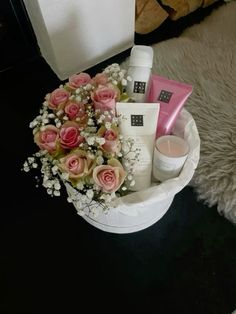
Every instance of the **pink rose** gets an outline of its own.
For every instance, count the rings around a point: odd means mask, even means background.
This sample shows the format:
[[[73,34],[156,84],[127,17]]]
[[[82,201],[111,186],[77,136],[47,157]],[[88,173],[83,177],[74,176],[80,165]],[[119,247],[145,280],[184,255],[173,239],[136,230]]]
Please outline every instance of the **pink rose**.
[[[73,89],[76,89],[83,85],[84,85],[88,84],[91,80],[91,78],[89,74],[82,72],[78,74],[75,74],[69,77],[69,79],[68,86]]]
[[[94,168],[93,173],[93,178],[96,184],[100,187],[101,187],[102,191],[106,193],[111,193],[117,191],[123,183],[125,179],[126,175],[126,173],[123,168],[120,162],[117,160],[113,158],[108,161],[108,165],[101,165]]]
[[[73,120],[77,118],[81,118],[85,117],[86,113],[84,104],[80,103],[72,102],[68,102],[65,107],[64,110],[66,114],[69,118],[71,120]]]
[[[59,136],[59,130],[53,125],[46,125],[43,130],[39,130],[34,136],[34,140],[36,144],[40,147],[41,150],[46,150],[50,153],[54,153],[55,152],[57,148],[57,144]]]
[[[94,161],[88,157],[86,152],[78,149],[79,150],[75,150],[71,153],[64,157],[60,159],[59,168],[63,171],[61,172],[66,172],[69,174],[69,178],[74,179],[79,179],[87,176],[91,174],[92,170],[94,167]]]
[[[63,109],[64,104],[67,102],[70,96],[70,93],[64,89],[62,88],[56,88],[52,93],[47,95],[46,99],[48,100],[48,106],[53,110],[58,110]]]
[[[104,73],[99,73],[97,74],[96,74],[94,78],[92,80],[93,84],[98,85],[106,85],[108,82],[108,78],[106,74]]]
[[[100,85],[92,94],[91,92],[91,97],[94,103],[94,107],[96,111],[98,109],[101,111],[99,112],[109,111],[113,110],[115,113],[115,106],[118,93],[116,89],[110,86],[102,86]]]
[[[98,134],[101,138],[102,136],[105,140],[105,143],[101,146],[104,151],[108,153],[114,154],[115,153],[117,154],[121,149],[121,144],[119,140],[119,135],[118,128],[116,127],[112,127],[111,129],[107,129],[103,126],[98,130]]]
[[[61,129],[59,134],[60,136],[60,138],[59,138],[61,146],[66,149],[71,149],[77,147],[84,141],[84,136],[83,138],[80,134],[80,127],[77,123],[72,121],[67,121],[69,122],[65,122]]]

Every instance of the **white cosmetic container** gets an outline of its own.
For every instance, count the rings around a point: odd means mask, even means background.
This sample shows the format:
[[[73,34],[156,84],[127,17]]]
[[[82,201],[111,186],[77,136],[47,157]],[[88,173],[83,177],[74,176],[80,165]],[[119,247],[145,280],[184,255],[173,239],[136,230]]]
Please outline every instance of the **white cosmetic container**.
[[[161,182],[178,176],[187,158],[189,150],[189,144],[184,139],[174,135],[165,135],[160,137],[156,140],[154,153],[153,164],[153,175],[155,179]]]
[[[135,102],[146,102],[148,96],[150,85],[151,71],[153,63],[153,51],[152,47],[143,45],[135,45],[131,50],[129,66],[127,73],[127,94],[135,100]]]
[[[133,173],[135,184],[131,189],[134,191],[140,191],[149,188],[151,184],[151,180],[153,156],[155,141],[155,137],[157,125],[157,119],[160,107],[159,103],[124,103],[118,102],[116,105],[116,109],[119,120],[119,124],[120,132],[126,141],[129,138],[134,141],[133,150],[138,150],[139,154],[138,159],[135,155],[135,152],[129,151],[123,157],[124,168],[129,160],[135,160]],[[130,169],[128,165],[126,169]]]

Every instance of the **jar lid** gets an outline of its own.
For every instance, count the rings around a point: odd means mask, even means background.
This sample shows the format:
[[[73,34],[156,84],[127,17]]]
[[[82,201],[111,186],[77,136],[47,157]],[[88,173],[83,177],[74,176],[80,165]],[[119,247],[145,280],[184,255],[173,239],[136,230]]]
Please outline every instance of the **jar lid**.
[[[152,68],[153,62],[153,51],[152,47],[143,45],[136,45],[132,47],[130,57],[129,65],[132,66],[139,66]]]

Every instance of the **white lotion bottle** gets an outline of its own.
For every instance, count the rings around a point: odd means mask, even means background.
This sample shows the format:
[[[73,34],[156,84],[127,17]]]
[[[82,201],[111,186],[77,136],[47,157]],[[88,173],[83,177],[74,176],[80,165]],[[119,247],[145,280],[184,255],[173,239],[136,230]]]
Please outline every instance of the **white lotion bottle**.
[[[135,102],[147,102],[147,100],[149,89],[151,75],[153,63],[153,51],[152,47],[143,45],[135,45],[131,50],[130,58],[129,63],[129,67],[127,73],[127,87],[126,91],[129,96],[134,99]]]
[[[137,103],[117,102],[116,105],[117,114],[119,118],[119,126],[121,134],[125,140],[131,139],[133,142],[132,150],[126,150],[122,160],[125,168],[128,172],[130,166],[130,162],[134,161],[133,170],[133,177],[135,184],[129,189],[133,191],[141,191],[151,187],[151,180],[153,156],[155,141],[155,135],[157,124],[157,117],[159,114],[160,103]],[[136,158],[136,150],[139,152]]]

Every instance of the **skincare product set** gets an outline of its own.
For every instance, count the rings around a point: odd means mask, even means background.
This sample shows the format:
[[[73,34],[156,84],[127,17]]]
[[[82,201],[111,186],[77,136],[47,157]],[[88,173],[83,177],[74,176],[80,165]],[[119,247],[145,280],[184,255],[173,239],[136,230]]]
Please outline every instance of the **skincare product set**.
[[[121,133],[124,137],[133,139],[135,148],[140,152],[134,166],[134,178],[135,184],[132,190],[139,191],[149,188],[152,180],[161,182],[178,176],[187,158],[189,150],[189,145],[187,141],[180,137],[172,134],[172,130],[184,104],[192,92],[192,86],[188,84],[175,81],[158,75],[152,74],[153,56],[153,49],[149,46],[139,45],[135,45],[131,50],[129,66],[127,73],[127,93],[131,98],[133,102],[117,103],[116,108],[117,114],[120,118],[120,127]],[[124,158],[124,164],[134,157],[134,153],[130,152]]]

